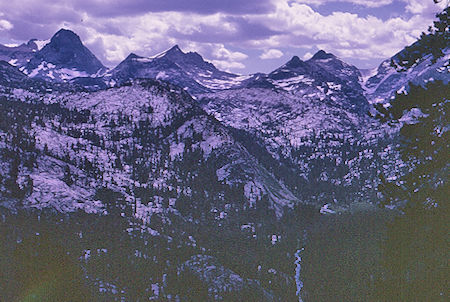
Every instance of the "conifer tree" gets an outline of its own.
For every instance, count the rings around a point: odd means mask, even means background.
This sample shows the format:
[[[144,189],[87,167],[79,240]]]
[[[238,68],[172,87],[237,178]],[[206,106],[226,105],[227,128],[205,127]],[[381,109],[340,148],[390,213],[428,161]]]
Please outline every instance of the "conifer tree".
[[[449,163],[449,126],[448,113],[450,91],[449,86],[439,82],[429,82],[426,87],[412,86],[408,94],[398,95],[387,112],[393,121],[400,120],[404,123],[400,131],[400,151],[403,161],[408,165],[408,172],[395,181],[382,184],[379,189],[384,195],[386,202],[394,204],[403,203],[402,213],[388,227],[388,235],[383,247],[383,264],[387,273],[379,285],[380,301],[443,301],[448,299],[448,277],[450,272],[448,267],[449,245],[448,222],[448,195],[450,191],[448,183]]]

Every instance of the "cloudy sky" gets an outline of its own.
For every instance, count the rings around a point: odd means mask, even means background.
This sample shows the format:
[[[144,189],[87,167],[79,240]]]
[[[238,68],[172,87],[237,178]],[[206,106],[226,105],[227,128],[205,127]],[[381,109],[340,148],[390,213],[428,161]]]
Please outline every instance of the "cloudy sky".
[[[86,45],[106,66],[113,67],[131,52],[144,56],[153,55],[177,44],[185,51],[196,51],[219,68],[239,73],[268,72],[283,64],[294,55],[307,59],[319,49],[323,49],[361,68],[372,68],[413,41],[432,24],[435,14],[443,9],[447,0],[435,5],[433,0],[199,0],[0,0],[0,44],[18,44],[33,38],[48,40],[60,27],[74,30]]]

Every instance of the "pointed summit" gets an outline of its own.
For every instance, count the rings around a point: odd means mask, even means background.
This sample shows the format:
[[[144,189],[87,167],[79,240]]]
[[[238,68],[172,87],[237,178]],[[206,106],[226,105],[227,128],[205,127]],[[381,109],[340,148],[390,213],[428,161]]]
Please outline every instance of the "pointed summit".
[[[334,58],[336,57],[333,54],[325,52],[324,50],[320,50],[309,60],[320,60]]]
[[[28,47],[32,50],[37,51],[39,48],[37,42],[38,44],[38,40],[36,39],[31,39],[25,44],[24,42],[24,46],[25,45]]]
[[[288,60],[288,63],[297,64],[301,62],[302,60],[297,56],[293,56],[289,62]]]
[[[292,69],[296,69],[296,68],[304,66],[305,62],[301,60],[298,56],[293,56],[285,65],[287,68]]]
[[[89,76],[103,72],[107,69],[103,65],[88,48],[85,47],[81,41],[79,36],[72,31],[65,29],[61,29],[51,38],[50,42],[41,49],[36,52],[34,56],[25,67],[25,72],[32,77],[40,77],[58,81],[66,80],[78,76]],[[67,74],[66,70],[70,70]]]
[[[172,47],[159,55],[158,57],[165,57],[173,61],[177,61],[185,59],[186,53],[183,52],[178,45],[176,45]]]
[[[174,45],[174,46],[162,52],[152,56],[149,58],[156,59],[154,58],[172,57],[179,57],[185,55],[185,54],[180,48],[178,45]]]
[[[72,31],[70,30],[64,29],[60,29],[51,39],[51,43],[56,44],[61,44],[59,45],[66,44],[73,45],[82,46],[82,43],[80,37]]]
[[[166,60],[172,63],[176,64],[183,69],[188,72],[190,72],[196,69],[200,70],[201,69],[205,71],[218,72],[218,71],[214,65],[210,63],[205,61],[201,55],[196,52],[183,52],[179,46],[180,45],[175,45],[168,50],[153,56],[149,58],[153,59],[157,59]]]
[[[293,56],[287,63],[273,71],[267,76],[273,80],[282,80],[305,74],[308,72],[308,64],[300,59],[298,56]]]
[[[109,73],[114,83],[123,83],[138,78],[147,78],[167,81],[184,88],[192,93],[200,93],[209,92],[213,89],[234,85],[237,75],[222,71],[218,69],[211,63],[204,60],[201,55],[196,52],[183,52],[178,44],[171,47],[171,48],[160,53],[149,57],[141,57],[132,53]]]
[[[178,44],[175,45],[166,52],[168,53],[172,53],[176,52],[179,53],[183,53],[183,52],[180,48]]]
[[[319,67],[326,71],[331,75],[338,79],[329,79],[330,82],[342,81],[347,85],[356,91],[361,91],[361,87],[359,81],[361,75],[360,71],[356,67],[346,63],[334,55],[323,50],[319,50],[311,59],[307,61],[310,65]]]
[[[138,55],[134,53],[130,53],[126,58],[124,61],[128,61],[128,60],[141,58],[143,57],[139,56]]]

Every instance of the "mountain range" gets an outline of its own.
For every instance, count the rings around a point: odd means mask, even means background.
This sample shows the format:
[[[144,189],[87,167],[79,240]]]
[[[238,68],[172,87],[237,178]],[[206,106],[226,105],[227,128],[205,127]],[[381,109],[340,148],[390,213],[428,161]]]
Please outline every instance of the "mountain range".
[[[219,70],[212,64],[206,61],[196,52],[185,53],[176,45],[166,51],[151,57],[143,57],[132,53],[114,68],[108,70],[82,43],[78,35],[69,30],[61,29],[50,40],[44,41],[33,39],[21,45],[12,47],[0,45],[0,59],[17,67],[29,77],[44,79],[51,82],[69,82],[95,89],[116,86],[136,78],[147,78],[165,80],[185,89],[194,94],[237,88],[256,87],[293,91],[308,86],[308,82],[313,80],[315,84],[330,82],[343,86],[349,90],[362,92],[371,104],[390,98],[389,92],[400,90],[410,82],[414,84],[424,84],[431,79],[447,81],[446,72],[448,72],[448,46],[443,51],[445,55],[431,64],[432,54],[425,55],[406,70],[398,70],[390,63],[398,60],[410,49],[401,51],[390,59],[383,61],[377,69],[360,71],[355,67],[344,62],[332,54],[319,50],[309,61],[302,61],[296,55],[284,65],[268,74],[237,75]],[[422,41],[417,41],[408,48],[420,48]]]
[[[271,202],[269,206],[281,216],[283,206],[291,207],[299,202],[323,205],[331,202],[338,206],[376,194],[376,175],[381,172],[391,174],[396,171],[383,171],[383,161],[395,155],[381,150],[387,147],[385,138],[390,135],[386,127],[371,117],[374,110],[372,104],[389,100],[396,92],[407,88],[408,83],[423,84],[434,78],[448,81],[448,48],[443,49],[444,55],[433,63],[428,53],[406,70],[398,71],[387,62],[400,60],[402,52],[383,62],[373,75],[368,77],[355,67],[322,50],[318,51],[311,59],[304,61],[295,56],[284,65],[267,74],[260,73],[244,76],[221,71],[194,52],[184,53],[177,45],[153,57],[143,57],[132,54],[110,71],[83,45],[79,37],[71,30],[61,29],[49,41],[37,43],[35,39],[17,47],[2,46],[2,91],[25,101],[40,99],[43,104],[55,103],[66,110],[85,110],[96,120],[94,112],[107,124],[116,122],[112,116],[119,114],[134,122],[126,130],[131,133],[142,126],[155,132],[161,125],[155,125],[151,114],[144,117],[128,110],[133,107],[138,112],[155,109],[139,107],[140,101],[130,98],[118,103],[114,100],[124,89],[141,90],[143,86],[165,86],[164,81],[173,84],[174,88],[160,88],[165,99],[180,89],[187,91],[181,99],[186,100],[193,97],[188,103],[195,103],[195,109],[220,127],[206,135],[206,130],[216,129],[201,122],[192,122],[193,131],[189,131],[189,143],[184,142],[179,128],[189,121],[176,114],[157,118],[165,121],[165,138],[177,137],[167,141],[169,156],[158,151],[158,161],[172,162],[189,151],[200,151],[205,162],[212,156],[220,163],[212,172],[222,184],[240,184],[245,199],[252,203],[267,196]],[[97,120],[93,125],[61,125],[62,129],[79,127],[87,129],[102,141],[109,142],[112,135],[105,132]],[[81,139],[59,130],[59,140]],[[45,128],[38,130],[33,127],[36,143],[40,142],[36,135],[46,132]],[[141,160],[155,156],[156,149],[151,149]],[[85,104],[93,103],[84,99],[106,100],[89,107]],[[173,187],[166,179],[175,171],[169,171],[162,186]],[[167,113],[176,107],[173,103],[164,105]],[[65,149],[56,153],[72,153],[68,142]],[[69,99],[81,99],[85,100],[74,106]],[[223,144],[233,146],[233,152],[221,148]],[[96,162],[95,166],[106,167],[107,162]],[[96,108],[105,101],[103,113]],[[226,180],[224,175],[234,175],[234,180]],[[147,186],[155,182],[146,177]],[[227,154],[222,160],[217,153]],[[116,158],[105,150],[108,158]],[[53,152],[49,142],[47,152]],[[108,182],[97,185],[109,187]],[[249,163],[236,165],[236,161]],[[185,192],[184,188],[176,188],[180,192]],[[147,167],[147,173],[155,168]],[[93,161],[101,160],[94,155]],[[88,139],[81,144],[90,144]],[[117,109],[109,113],[110,107]],[[58,136],[49,135],[50,140]]]
[[[255,228],[263,229],[272,246],[280,239],[275,235],[280,220],[306,218],[309,215],[345,212],[356,203],[377,203],[379,176],[395,180],[406,168],[394,146],[398,129],[374,117],[380,105],[387,107],[396,93],[407,92],[410,84],[422,85],[435,79],[448,83],[450,67],[448,44],[438,59],[428,52],[414,57],[415,62],[399,68],[412,49],[420,49],[420,41],[385,61],[375,70],[363,71],[320,49],[311,59],[304,61],[297,56],[268,74],[238,75],[222,71],[194,52],[184,53],[177,45],[153,57],[143,57],[132,53],[114,68],[108,69],[83,44],[73,31],[61,29],[48,41],[31,40],[17,47],[0,46],[0,208],[16,211],[19,207],[60,213],[93,213],[98,215],[110,215],[147,227],[146,232],[170,243],[177,234],[180,245],[193,247],[201,240],[201,228],[212,225],[218,230],[228,230],[256,239]],[[267,301],[278,301],[277,285],[293,282],[281,266],[270,275],[271,283],[264,288],[250,275],[242,279],[234,272],[222,267],[214,272],[234,276],[234,281],[222,281],[226,283],[209,290],[225,296],[216,288],[227,288],[227,282],[233,283],[232,288],[257,287]],[[220,267],[213,256],[196,256],[178,265],[178,275],[189,267],[200,279],[207,278],[208,262]],[[157,288],[164,289],[161,274]]]

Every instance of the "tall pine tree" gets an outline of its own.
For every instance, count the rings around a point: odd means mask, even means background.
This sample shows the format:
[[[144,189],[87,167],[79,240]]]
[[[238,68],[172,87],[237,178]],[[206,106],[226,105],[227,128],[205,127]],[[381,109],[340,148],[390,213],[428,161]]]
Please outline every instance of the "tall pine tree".
[[[385,201],[389,203],[402,202],[406,205],[402,209],[403,214],[398,216],[388,227],[388,235],[383,247],[383,263],[386,273],[379,284],[379,297],[381,301],[448,301],[449,278],[450,274],[448,265],[449,253],[448,215],[449,189],[448,183],[449,161],[449,126],[448,113],[450,91],[449,86],[439,82],[430,82],[425,87],[413,86],[407,95],[398,95],[387,112],[392,120],[404,122],[400,132],[400,152],[403,160],[408,166],[408,172],[394,182],[385,182],[380,188],[385,197]]]

